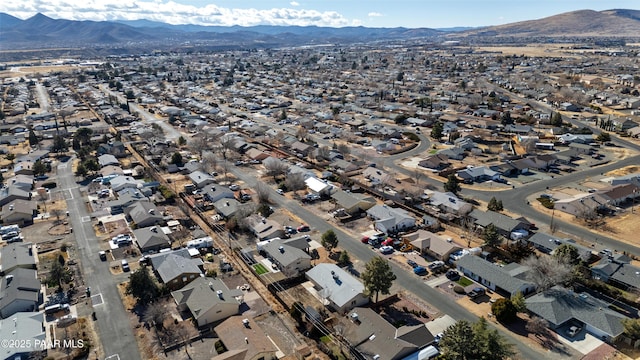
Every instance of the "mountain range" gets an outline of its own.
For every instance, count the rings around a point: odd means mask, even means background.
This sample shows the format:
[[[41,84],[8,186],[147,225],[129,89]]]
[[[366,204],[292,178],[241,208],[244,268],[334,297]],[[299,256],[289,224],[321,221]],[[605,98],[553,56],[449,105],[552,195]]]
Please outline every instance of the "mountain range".
[[[250,27],[230,26],[173,25],[146,20],[124,21],[77,21],[51,18],[41,14],[22,20],[5,13],[0,13],[0,49],[33,49],[62,47],[69,48],[118,48],[143,50],[183,46],[213,48],[260,48],[337,43],[366,43],[404,39],[431,38],[435,39],[450,38],[462,39],[467,38],[481,39],[485,37],[508,37],[512,38],[597,37],[640,38],[640,10],[614,9],[604,11],[582,10],[565,13],[541,19],[481,28],[432,29],[428,28],[383,28],[349,27],[336,28],[309,26],[254,26]]]

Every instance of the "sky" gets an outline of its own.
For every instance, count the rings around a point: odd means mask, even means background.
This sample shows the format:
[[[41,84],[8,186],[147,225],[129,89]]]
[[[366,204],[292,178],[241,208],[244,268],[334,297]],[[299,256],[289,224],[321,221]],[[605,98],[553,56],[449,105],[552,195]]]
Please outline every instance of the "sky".
[[[405,0],[31,0],[9,1],[0,1],[0,11],[24,19],[39,12],[50,17],[74,20],[131,20],[144,19],[174,24],[220,25],[224,26],[285,25],[344,27],[349,26],[427,28],[472,27],[496,25],[540,18],[576,10],[640,9],[640,1],[636,0]]]

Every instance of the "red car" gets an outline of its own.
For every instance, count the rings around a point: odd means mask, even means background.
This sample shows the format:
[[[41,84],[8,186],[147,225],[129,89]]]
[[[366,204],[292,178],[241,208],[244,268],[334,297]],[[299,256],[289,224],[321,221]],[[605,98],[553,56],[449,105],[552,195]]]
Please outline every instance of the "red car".
[[[368,242],[370,238],[367,236],[365,236],[361,238],[361,242],[365,244],[368,244]]]
[[[393,246],[395,240],[394,239],[389,237],[390,238],[385,239],[382,243],[383,246]]]
[[[302,225],[297,228],[298,233],[299,232],[306,232],[310,231],[310,227],[307,225]]]

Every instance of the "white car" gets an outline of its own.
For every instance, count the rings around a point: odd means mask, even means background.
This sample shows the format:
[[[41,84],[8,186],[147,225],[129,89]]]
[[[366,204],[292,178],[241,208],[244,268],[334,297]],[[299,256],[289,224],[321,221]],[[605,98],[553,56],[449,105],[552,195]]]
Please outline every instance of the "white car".
[[[394,248],[391,246],[383,246],[378,250],[383,254],[390,254],[394,252]]]
[[[229,186],[229,189],[232,191],[236,191],[240,189],[239,185],[235,184],[233,184]]]

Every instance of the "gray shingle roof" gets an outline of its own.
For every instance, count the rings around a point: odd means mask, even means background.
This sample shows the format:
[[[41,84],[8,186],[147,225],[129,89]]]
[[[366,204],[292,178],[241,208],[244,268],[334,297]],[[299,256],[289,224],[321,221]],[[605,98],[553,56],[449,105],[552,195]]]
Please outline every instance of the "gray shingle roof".
[[[35,267],[35,258],[33,255],[31,242],[23,243],[16,242],[14,243],[8,244],[0,250],[0,270],[3,272],[9,271],[16,267]]]
[[[206,314],[207,310],[220,303],[239,304],[235,298],[236,292],[229,289],[223,281],[219,279],[207,277],[199,277],[179,290],[172,292],[172,295],[178,305],[185,304],[190,310],[197,320],[202,314]],[[221,296],[217,296],[217,291],[222,291]]]
[[[285,267],[298,261],[301,259],[312,259],[307,253],[300,249],[286,244],[284,240],[274,240],[264,245],[263,246],[263,250],[268,253],[270,257],[278,263]]]
[[[201,273],[199,265],[202,265],[202,260],[190,258],[189,249],[183,248],[181,249],[164,253],[153,254],[149,257],[153,267],[158,273],[163,282],[167,283],[183,274]]]
[[[578,294],[559,286],[556,286],[543,293],[537,294],[526,299],[527,309],[555,325],[560,325],[572,319],[576,319],[608,334],[615,337],[623,333],[624,328],[621,322],[626,317],[608,308],[607,304],[584,293]]]
[[[510,267],[502,267],[487,261],[475,255],[466,255],[457,260],[456,265],[470,271],[488,281],[494,284],[498,287],[512,294],[518,291],[528,285],[532,286],[531,283],[523,279],[526,268],[522,269],[515,269],[514,266],[520,267],[516,264]]]
[[[348,273],[341,268],[334,264],[325,263],[321,263],[306,272],[306,277],[323,289],[328,295],[329,299],[338,306],[342,307],[353,300],[356,296],[363,293],[365,289],[363,284],[359,280]]]

